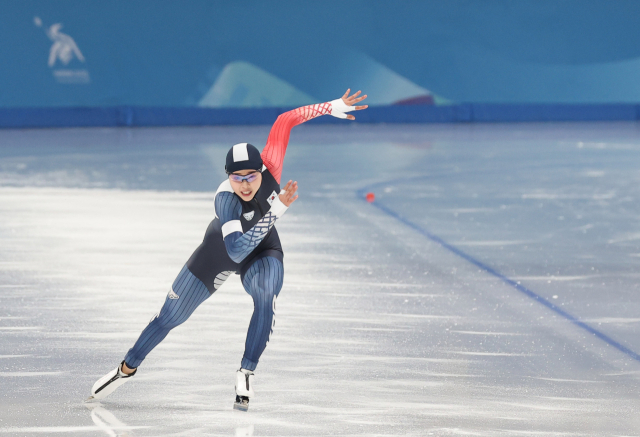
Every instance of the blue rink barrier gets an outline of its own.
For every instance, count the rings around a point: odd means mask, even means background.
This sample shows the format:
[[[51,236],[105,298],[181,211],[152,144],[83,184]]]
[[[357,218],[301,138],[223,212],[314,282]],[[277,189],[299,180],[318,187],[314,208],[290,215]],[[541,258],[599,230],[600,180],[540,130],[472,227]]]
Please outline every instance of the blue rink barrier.
[[[223,125],[248,125],[271,124],[278,115],[292,108],[223,108],[119,106],[115,107],[57,107],[35,108],[0,108],[0,128],[86,127],[194,126]],[[426,105],[400,105],[371,107],[355,114],[359,123],[445,123],[468,122],[536,122],[559,121],[634,121],[640,119],[640,104],[457,104],[440,106]],[[332,117],[320,117],[309,122],[318,124],[341,123],[345,121]]]

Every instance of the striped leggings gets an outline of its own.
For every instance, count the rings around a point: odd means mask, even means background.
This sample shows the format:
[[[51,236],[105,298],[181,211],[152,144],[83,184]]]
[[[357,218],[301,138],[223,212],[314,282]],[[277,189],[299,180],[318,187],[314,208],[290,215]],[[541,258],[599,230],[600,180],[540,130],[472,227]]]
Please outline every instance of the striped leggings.
[[[250,370],[255,370],[261,355],[266,347],[275,324],[275,304],[283,283],[283,263],[274,257],[266,256],[255,261],[243,276],[242,282],[246,292],[252,296],[254,303],[254,311],[249,325],[241,367]],[[137,368],[152,349],[156,346],[166,337],[170,330],[185,322],[200,304],[206,300],[211,294],[203,283],[191,273],[185,265],[175,281],[160,312],[143,331],[134,345],[125,356],[125,363],[130,368]]]

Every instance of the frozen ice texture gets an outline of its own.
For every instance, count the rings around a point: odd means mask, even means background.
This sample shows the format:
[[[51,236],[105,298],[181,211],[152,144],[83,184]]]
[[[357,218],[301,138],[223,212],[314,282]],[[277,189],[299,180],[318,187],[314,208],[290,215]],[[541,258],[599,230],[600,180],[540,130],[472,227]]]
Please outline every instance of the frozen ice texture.
[[[639,363],[358,197],[357,190],[374,191],[377,202],[532,290],[635,352],[640,352],[640,296],[638,288],[640,253],[640,133],[634,123],[548,124],[302,126],[293,131],[283,177],[300,181],[300,199],[277,225],[285,251],[285,283],[279,299],[275,331],[256,372],[256,395],[248,414],[232,411],[235,378],[253,305],[235,275],[149,355],[133,381],[96,406],[82,404],[95,380],[117,364],[161,305],[173,279],[202,238],[213,213],[213,192],[224,176],[223,162],[228,147],[242,141],[264,144],[269,127],[202,128],[2,130],[0,138],[0,435],[134,435],[138,436],[281,435],[612,435],[634,434],[640,428],[638,391]]]

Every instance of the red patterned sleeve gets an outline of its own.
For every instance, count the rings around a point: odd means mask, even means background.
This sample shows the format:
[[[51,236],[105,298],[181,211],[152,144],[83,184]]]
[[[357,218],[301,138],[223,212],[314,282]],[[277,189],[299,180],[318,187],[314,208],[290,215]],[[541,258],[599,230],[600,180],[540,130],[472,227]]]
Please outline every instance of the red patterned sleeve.
[[[266,145],[261,154],[264,164],[274,177],[278,183],[280,183],[283,163],[290,135],[291,129],[295,126],[316,117],[330,113],[332,106],[330,102],[304,106],[284,113],[279,116],[271,129]]]

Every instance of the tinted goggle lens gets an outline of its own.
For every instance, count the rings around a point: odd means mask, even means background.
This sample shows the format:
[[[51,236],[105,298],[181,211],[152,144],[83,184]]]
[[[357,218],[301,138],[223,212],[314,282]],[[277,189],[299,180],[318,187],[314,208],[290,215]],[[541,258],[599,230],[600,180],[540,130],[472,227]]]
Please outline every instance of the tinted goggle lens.
[[[244,176],[234,174],[230,174],[229,177],[232,181],[240,183],[246,180],[246,181],[250,183],[256,180],[257,179],[260,172],[257,171]]]

